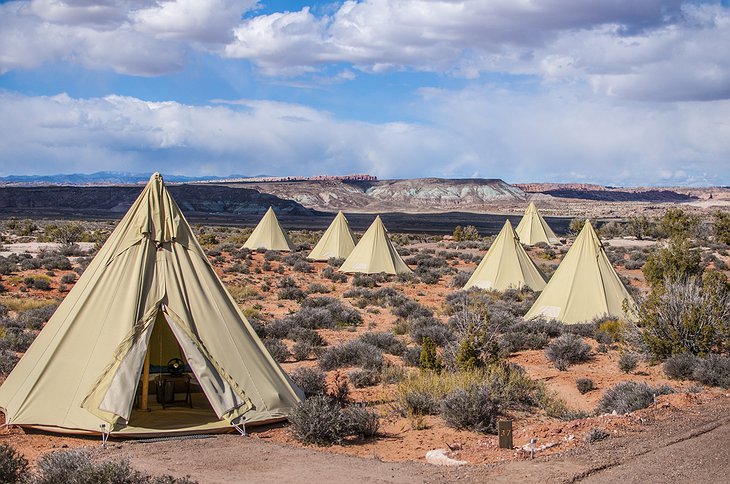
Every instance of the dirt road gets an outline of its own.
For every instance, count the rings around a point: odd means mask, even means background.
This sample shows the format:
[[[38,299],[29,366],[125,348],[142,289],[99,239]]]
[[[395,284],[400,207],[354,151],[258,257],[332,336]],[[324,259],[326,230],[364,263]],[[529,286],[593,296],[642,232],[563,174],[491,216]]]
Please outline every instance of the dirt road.
[[[128,458],[136,468],[155,474],[189,475],[203,484],[247,482],[267,483],[272,482],[375,483],[418,482],[430,483],[453,482],[533,483],[558,482],[613,483],[726,482],[730,471],[730,413],[726,397],[695,410],[677,411],[670,418],[654,422],[648,420],[639,431],[617,436],[559,455],[528,461],[511,461],[498,465],[451,468],[432,467],[424,463],[392,463],[341,455],[315,449],[294,448],[253,437],[226,435],[203,439],[152,443],[125,442],[114,444],[106,452],[96,448],[92,451],[99,458]]]

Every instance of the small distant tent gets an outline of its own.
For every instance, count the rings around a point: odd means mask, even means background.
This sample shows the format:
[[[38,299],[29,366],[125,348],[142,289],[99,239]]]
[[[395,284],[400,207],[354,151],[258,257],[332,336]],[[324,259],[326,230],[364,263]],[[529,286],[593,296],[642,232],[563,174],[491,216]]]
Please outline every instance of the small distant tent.
[[[478,266],[464,287],[464,289],[475,287],[490,290],[504,291],[508,289],[519,289],[523,287],[527,287],[535,291],[542,291],[546,284],[543,276],[523,248],[509,220],[507,220],[499,234]]]
[[[339,269],[340,272],[351,273],[365,273],[370,274],[383,272],[389,274],[411,273],[412,271],[397,252],[388,237],[386,229],[378,215],[374,221]]]
[[[355,247],[355,241],[347,220],[342,211],[339,211],[335,218],[307,258],[311,260],[320,261],[325,261],[331,258],[347,258]]]
[[[584,227],[545,288],[526,315],[525,320],[540,317],[559,320],[567,324],[591,321],[593,318],[606,315],[634,319],[635,303],[612,266],[597,235],[589,221],[586,221]],[[628,314],[624,314],[623,305],[625,300],[630,310]]]
[[[243,247],[253,250],[261,248],[277,251],[292,251],[296,248],[287,234],[280,225],[272,207],[269,208],[261,220],[255,228],[245,243]]]
[[[0,388],[0,406],[7,417],[5,423],[67,433],[107,433],[120,436],[146,436],[224,432],[239,424],[260,423],[283,420],[303,396],[266,349],[214,271],[185,218],[167,190],[160,175],[156,173],[9,376]],[[182,392],[186,403],[170,406],[177,392]]]
[[[549,245],[555,245],[560,243],[559,239],[548,225],[532,201],[531,201],[515,231],[521,242],[527,245],[534,245],[540,242],[543,242]]]

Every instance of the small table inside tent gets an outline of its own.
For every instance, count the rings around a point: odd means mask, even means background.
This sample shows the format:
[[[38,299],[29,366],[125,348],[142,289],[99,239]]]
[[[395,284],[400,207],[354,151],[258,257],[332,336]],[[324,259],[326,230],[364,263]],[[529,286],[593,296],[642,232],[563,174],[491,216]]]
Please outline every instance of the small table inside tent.
[[[186,405],[192,408],[191,383],[191,378],[189,374],[175,375],[163,374],[158,376],[156,381],[157,387],[157,402],[162,405],[163,409],[167,406],[182,404]],[[178,395],[185,397],[183,398],[177,398]]]

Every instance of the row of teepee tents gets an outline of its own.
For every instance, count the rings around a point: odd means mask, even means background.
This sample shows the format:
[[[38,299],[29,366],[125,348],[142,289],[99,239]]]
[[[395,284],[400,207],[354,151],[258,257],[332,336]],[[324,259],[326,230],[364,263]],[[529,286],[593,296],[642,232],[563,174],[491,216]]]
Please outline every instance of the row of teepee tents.
[[[412,272],[393,246],[387,234],[387,230],[378,215],[374,221],[357,244],[344,214],[340,210],[335,218],[307,258],[316,261],[325,261],[331,258],[341,258],[345,260],[339,271],[350,273],[376,273],[399,274]],[[271,206],[245,243],[243,247],[254,250],[261,248],[282,251],[291,251],[295,249],[288,236],[281,226]]]
[[[633,309],[634,302],[613,268],[593,227],[587,222],[551,279],[547,283],[544,276],[527,254],[523,246],[541,243],[552,245],[561,243],[532,202],[530,203],[515,231],[508,219],[488,251],[464,287],[501,291],[526,287],[542,293],[526,316],[527,319],[542,317],[557,319],[567,323],[587,321],[602,315],[622,316],[624,300]],[[346,259],[339,270],[348,273],[376,273],[399,274],[412,272],[397,252],[388,237],[386,230],[379,215],[357,244],[344,214],[340,211],[309,255],[310,260],[327,260],[334,257]],[[244,246],[251,249],[293,250],[292,243],[278,222],[273,210],[269,209]]]

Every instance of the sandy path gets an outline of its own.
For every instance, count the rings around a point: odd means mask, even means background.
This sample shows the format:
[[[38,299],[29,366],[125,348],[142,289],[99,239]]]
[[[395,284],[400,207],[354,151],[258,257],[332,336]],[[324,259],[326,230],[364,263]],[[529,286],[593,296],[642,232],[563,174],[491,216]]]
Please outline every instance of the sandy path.
[[[129,459],[135,467],[154,474],[189,475],[203,484],[247,482],[268,483],[294,482],[351,483],[439,483],[443,482],[540,483],[567,482],[614,483],[726,482],[725,477],[730,474],[730,462],[727,458],[730,427],[727,398],[721,398],[691,411],[678,410],[669,418],[655,422],[647,421],[641,428],[621,436],[612,436],[604,441],[556,455],[539,458],[534,461],[517,460],[494,465],[470,466],[458,468],[440,468],[421,463],[392,463],[331,453],[313,448],[297,448],[270,442],[255,436],[246,438],[235,435],[225,435],[199,440],[151,443],[124,442],[112,444],[106,452],[95,446],[93,452],[98,458]]]

